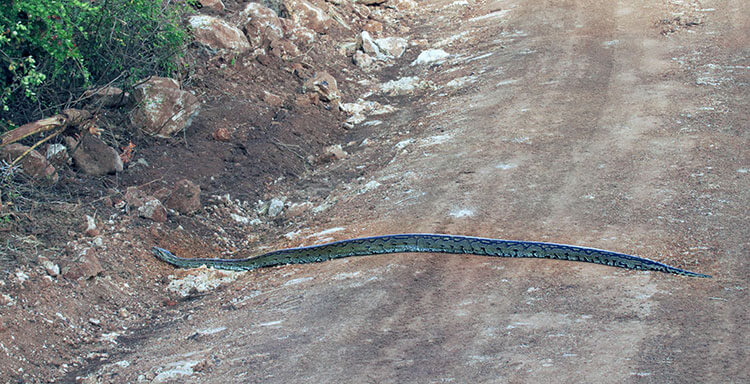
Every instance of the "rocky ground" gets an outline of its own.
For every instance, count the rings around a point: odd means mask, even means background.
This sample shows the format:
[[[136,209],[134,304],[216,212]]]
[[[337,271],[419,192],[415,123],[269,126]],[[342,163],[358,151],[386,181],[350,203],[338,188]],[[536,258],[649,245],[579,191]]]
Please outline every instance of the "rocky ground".
[[[750,24],[742,1],[440,1],[332,2],[294,0],[269,4],[273,10],[239,1],[209,2],[190,21],[197,41],[188,52],[195,71],[176,81],[152,79],[134,96],[138,104],[99,111],[99,135],[78,135],[56,142],[76,151],[54,164],[57,183],[28,182],[2,216],[0,274],[0,381],[7,382],[543,382],[748,382],[748,245],[750,153],[747,134]],[[429,254],[386,255],[236,273],[200,269],[179,271],[154,259],[149,249],[156,244],[183,256],[244,256],[269,250],[361,236],[405,232],[433,232],[578,244],[636,254],[715,276],[711,280],[623,270],[590,264],[544,260],[508,260]],[[174,102],[161,118],[148,114],[149,91]],[[41,166],[41,179],[50,182],[50,169]]]

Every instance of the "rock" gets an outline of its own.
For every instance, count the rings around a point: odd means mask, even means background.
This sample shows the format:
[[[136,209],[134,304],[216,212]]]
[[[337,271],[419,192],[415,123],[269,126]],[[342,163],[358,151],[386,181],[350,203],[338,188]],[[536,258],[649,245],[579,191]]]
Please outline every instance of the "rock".
[[[243,52],[250,49],[250,44],[241,30],[229,24],[221,19],[206,15],[194,15],[189,18],[189,23],[196,41],[201,44],[214,50],[221,50],[225,49],[239,52]]]
[[[389,56],[394,58],[398,58],[402,56],[407,46],[408,42],[406,39],[397,37],[390,37],[384,38],[375,39],[374,42],[378,47],[382,53]]]
[[[146,201],[143,205],[138,208],[138,216],[149,219],[155,222],[166,222],[167,216],[167,212],[165,208],[162,204],[158,199],[153,198],[153,199]]]
[[[295,105],[298,107],[304,107],[312,105],[316,105],[319,101],[319,96],[315,93],[305,93],[307,94],[298,95],[295,99]]]
[[[56,264],[51,261],[47,258],[43,256],[39,256],[38,259],[39,264],[41,265],[50,276],[55,277],[59,275],[60,273],[60,267]]]
[[[256,48],[260,47],[264,39],[274,40],[283,38],[284,32],[282,21],[273,10],[259,3],[251,2],[240,12],[241,25],[252,47]]]
[[[215,11],[220,12],[224,11],[225,7],[225,6],[221,0],[199,0],[200,4],[204,7],[211,9]]]
[[[150,200],[150,196],[149,196],[144,192],[139,189],[135,186],[130,186],[132,187],[127,187],[125,194],[123,196],[123,201],[131,208],[138,208],[144,205],[147,200]]]
[[[320,100],[328,102],[337,102],[341,97],[338,90],[336,79],[327,72],[323,71],[316,74],[304,83],[304,87],[305,91],[313,91],[318,93]]]
[[[340,160],[346,158],[348,154],[347,152],[343,150],[341,144],[338,144],[327,147],[325,150],[327,155],[331,156],[332,158],[336,160]]]
[[[381,22],[374,20],[368,20],[368,22],[363,26],[363,30],[376,35],[382,32],[383,30],[383,25]]]
[[[423,81],[414,76],[415,77],[404,77],[381,84],[381,91],[391,96],[395,96],[409,94],[416,90],[421,89],[428,88],[432,86],[430,82]]]
[[[303,203],[295,203],[291,204],[287,210],[286,216],[291,217],[299,217],[311,208],[312,208],[313,204],[309,202],[305,202]]]
[[[166,289],[183,297],[187,297],[195,294],[212,290],[222,285],[231,283],[244,274],[241,272],[215,270],[203,266],[201,267],[185,271],[170,281]],[[159,381],[159,376],[152,382],[166,382],[170,380]],[[184,370],[179,375],[185,375]],[[170,382],[175,382],[173,376]]]
[[[364,52],[372,55],[376,57],[382,56],[381,55],[379,48],[375,42],[367,31],[362,31],[357,40],[357,47]]]
[[[365,120],[367,115],[380,115],[394,112],[396,109],[390,105],[381,105],[379,102],[360,99],[354,103],[344,103],[340,104],[340,109],[351,116],[346,121],[353,124],[358,124]]]
[[[286,61],[291,61],[298,57],[300,53],[299,49],[291,41],[284,39],[279,39],[271,42],[270,47],[270,54],[279,58]]]
[[[115,149],[109,146],[97,137],[86,133],[80,138],[80,143],[70,136],[64,138],[67,146],[73,150],[72,157],[77,168],[86,174],[96,176],[100,176],[123,171],[123,164],[119,155]]]
[[[382,4],[386,2],[388,0],[356,0],[356,3],[366,5],[370,5],[370,6]]]
[[[27,155],[22,158],[19,163],[21,170],[24,174],[30,177],[36,182],[40,182],[46,184],[53,184],[57,182],[59,177],[54,167],[49,163],[45,157],[35,150],[31,150]],[[10,163],[30,149],[30,147],[17,143],[13,143],[0,148],[0,160]]]
[[[362,70],[367,71],[371,70],[375,60],[373,57],[361,51],[356,51],[352,58],[353,63],[362,69]]]
[[[396,8],[396,10],[400,11],[404,11],[412,9],[417,7],[418,5],[417,1],[411,0],[387,0],[389,6]]]
[[[83,93],[83,94],[93,106],[98,106],[106,108],[111,108],[123,106],[128,104],[130,100],[130,94],[117,87],[109,86],[101,88],[88,90]]]
[[[161,201],[161,202],[165,202],[168,197],[172,194],[173,188],[172,188],[163,187],[158,189],[151,194],[152,197],[157,199]],[[147,198],[146,200],[151,200],[151,198]]]
[[[284,200],[277,198],[273,198],[270,202],[267,213],[269,217],[275,217],[279,215],[283,211],[284,207]]]
[[[202,208],[200,199],[201,191],[200,186],[187,179],[184,179],[177,182],[171,193],[166,199],[164,203],[166,207],[174,210],[182,214],[190,215],[198,211]]]
[[[306,0],[283,0],[282,4],[285,11],[296,24],[309,28],[318,33],[325,34],[333,23],[333,21],[323,10]]]
[[[352,12],[358,17],[363,20],[367,19],[370,16],[371,12],[370,8],[365,5],[361,4],[354,3],[352,8]]]
[[[347,56],[350,57],[354,55],[354,54],[358,49],[357,45],[356,40],[355,41],[351,41],[339,43],[336,48],[339,53],[343,56]]]
[[[189,127],[193,119],[199,113],[200,105],[198,98],[189,92],[180,89],[178,82],[170,78],[152,77],[145,82],[135,87],[134,98],[138,106],[132,113],[131,117],[132,123],[148,134],[160,137],[167,138]]]
[[[86,248],[79,253],[75,259],[71,260],[62,268],[64,277],[71,280],[90,279],[98,275],[104,271],[95,253],[92,248]]]
[[[412,66],[419,65],[423,65],[435,63],[441,63],[451,55],[441,49],[429,49],[421,52],[417,58],[411,64]]]
[[[55,166],[59,167],[65,165],[69,165],[73,162],[67,152],[67,148],[61,144],[50,144],[47,148],[46,157],[49,162]]]
[[[272,93],[265,91],[264,90],[264,94],[262,97],[263,101],[270,106],[273,107],[277,108],[282,106],[283,105],[283,101],[281,97]]]
[[[297,24],[293,21],[288,19],[282,19],[283,23],[284,30],[284,34],[286,38],[293,42],[298,43],[303,45],[303,46],[312,44],[316,39],[317,33],[311,29],[301,25]]]
[[[230,142],[232,139],[232,135],[230,131],[226,128],[224,127],[220,127],[213,131],[212,136],[215,140],[225,142]]]
[[[97,227],[95,219],[92,216],[86,215],[86,227],[84,231],[84,234],[89,237],[94,237],[98,236],[100,232],[99,231]]]
[[[343,147],[339,144],[326,147],[324,152],[317,156],[309,156],[307,160],[312,164],[322,164],[332,162],[336,160],[340,160],[346,158],[349,154],[342,148]]]

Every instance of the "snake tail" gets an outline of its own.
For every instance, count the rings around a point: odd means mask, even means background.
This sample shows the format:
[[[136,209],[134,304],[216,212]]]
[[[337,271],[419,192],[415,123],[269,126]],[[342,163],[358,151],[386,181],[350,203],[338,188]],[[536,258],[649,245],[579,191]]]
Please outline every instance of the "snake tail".
[[[649,270],[694,277],[711,278],[710,275],[685,270],[645,258],[616,252],[592,248],[543,242],[519,241],[453,235],[431,234],[398,234],[350,239],[318,245],[284,249],[242,259],[206,258],[187,258],[179,257],[162,248],[154,247],[153,251],[156,257],[174,266],[184,268],[193,268],[203,266],[219,269],[242,271],[289,264],[301,264],[326,261],[339,258],[394,253],[410,253],[414,252],[464,254],[500,257],[527,258],[543,258],[594,263],[635,270]]]

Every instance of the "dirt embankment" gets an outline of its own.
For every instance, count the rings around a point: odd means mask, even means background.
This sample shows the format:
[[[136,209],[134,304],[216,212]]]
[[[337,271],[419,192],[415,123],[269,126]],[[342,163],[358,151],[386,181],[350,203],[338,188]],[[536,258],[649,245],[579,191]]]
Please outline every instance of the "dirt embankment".
[[[83,204],[46,204],[32,217],[58,221],[49,234],[32,237],[35,220],[1,233],[17,250],[3,280],[0,364],[8,378],[24,381],[145,382],[364,382],[742,382],[748,380],[748,232],[750,197],[748,137],[748,20],[741,1],[664,2],[554,1],[468,1],[420,2],[418,12],[394,11],[387,4],[366,9],[342,2],[356,28],[337,27],[303,60],[206,56],[207,65],[196,73],[192,84],[208,105],[193,126],[174,141],[142,137],[140,154],[150,167],[125,172],[112,190],[138,184],[148,194],[186,177],[201,185],[203,210],[192,216],[170,214],[166,223],[154,223],[90,199]],[[239,273],[204,270],[178,271],[154,260],[147,249],[156,243],[184,256],[233,255],[345,238],[399,232],[436,232],[577,244],[636,254],[712,275],[714,279],[694,279],[551,260],[504,260],[427,254],[377,256]],[[60,230],[94,211],[98,212],[101,245],[91,247],[99,267],[82,259],[84,279],[53,277],[32,251],[76,238],[69,246],[79,252],[94,240]],[[379,36],[402,37],[409,42],[403,55],[364,69],[364,53],[388,46],[334,50],[379,17],[385,29]],[[335,75],[343,100],[348,114],[331,107],[331,102],[301,97],[303,84],[320,67]],[[272,108],[263,100],[266,90],[282,95],[282,104]],[[218,142],[212,134],[219,128],[232,128],[232,140]],[[230,14],[241,10],[244,4],[226,3]],[[93,192],[94,180],[81,180]]]

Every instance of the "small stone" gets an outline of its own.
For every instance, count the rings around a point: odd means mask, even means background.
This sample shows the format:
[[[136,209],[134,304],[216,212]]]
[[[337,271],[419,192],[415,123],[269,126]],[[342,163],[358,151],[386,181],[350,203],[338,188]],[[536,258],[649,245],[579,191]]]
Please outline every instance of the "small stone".
[[[148,162],[143,158],[138,158],[131,166],[131,167],[136,166],[148,167],[150,166]]]
[[[287,39],[303,46],[308,46],[316,41],[317,33],[313,30],[304,26],[296,24],[292,21],[287,19],[281,19],[287,22],[282,23],[284,24],[285,35]]]
[[[284,200],[276,198],[273,198],[273,200],[272,198],[268,207],[268,216],[273,217],[280,215],[284,208]]]
[[[417,2],[413,0],[388,0],[389,4],[389,6],[392,6],[396,8],[396,10],[401,11],[405,11],[411,9],[412,9],[418,6]]]
[[[155,222],[166,222],[167,216],[167,212],[165,208],[159,200],[154,198],[154,199],[146,201],[143,206],[138,208],[138,216],[149,219]]]
[[[279,58],[286,61],[291,61],[300,56],[300,52],[296,45],[290,41],[285,39],[278,39],[271,42],[270,47],[270,54]]]
[[[391,96],[396,96],[408,94],[415,92],[415,91],[431,87],[431,83],[427,81],[424,81],[415,76],[411,76],[407,77],[404,77],[381,84],[381,91]]]
[[[88,321],[93,325],[99,326],[101,323],[102,322],[98,319],[96,318],[89,318]]]
[[[230,131],[226,128],[224,127],[220,127],[213,131],[212,136],[215,140],[224,142],[228,142],[232,140],[232,135]]]
[[[97,227],[96,222],[94,218],[88,215],[86,215],[86,229],[84,230],[84,234],[89,237],[94,237],[99,235],[99,231]]]
[[[68,154],[67,149],[64,144],[50,144],[47,148],[46,157],[49,162],[55,166],[58,167],[72,164],[72,160]]]
[[[289,18],[297,24],[313,30],[318,33],[325,34],[335,21],[324,11],[306,0],[281,0],[284,11],[289,15]]]
[[[60,267],[45,257],[41,256],[37,258],[40,264],[50,276],[55,277],[59,275],[60,273]]]
[[[86,248],[73,260],[69,261],[63,269],[63,276],[68,279],[73,280],[93,278],[103,272],[103,269],[95,253],[92,248]]]
[[[364,52],[370,54],[375,57],[379,57],[381,54],[379,49],[377,45],[370,35],[367,31],[362,31],[357,40],[357,46]]]
[[[148,198],[145,192],[142,191],[135,186],[130,186],[132,187],[127,187],[125,194],[123,196],[123,200],[128,206],[132,208],[136,208],[140,207],[145,203]],[[115,207],[117,207],[117,202],[115,202]]]
[[[338,90],[336,79],[326,71],[317,73],[303,84],[306,91],[313,91],[318,93],[320,100],[327,102],[337,102],[341,97]]]
[[[371,14],[372,13],[369,7],[365,6],[365,5],[354,3],[353,6],[352,10],[354,14],[355,15],[361,19],[367,19]]]
[[[200,186],[191,181],[186,179],[182,179],[176,183],[175,187],[166,199],[164,203],[167,208],[172,209],[182,214],[190,215],[198,211],[203,207],[200,200],[201,190]]]
[[[383,54],[387,55],[394,58],[400,58],[405,51],[408,42],[405,38],[395,37],[389,37],[385,38],[380,38],[375,40],[375,42]]]
[[[381,22],[374,20],[368,20],[368,22],[363,26],[363,30],[368,32],[371,34],[377,35],[383,31],[383,25]]]
[[[333,145],[326,148],[326,154],[334,158],[335,159],[340,160],[346,158],[348,154],[342,147],[340,144],[335,144],[337,145]]]
[[[451,55],[441,49],[429,49],[421,52],[417,58],[410,64],[413,66],[418,65],[437,64],[441,63]]]
[[[361,68],[362,70],[367,71],[371,69],[374,62],[374,58],[367,54],[361,51],[356,51],[353,56],[352,60],[354,64]]]
[[[220,12],[224,11],[225,7],[225,6],[221,0],[199,0],[200,4],[204,7],[211,9],[215,11]]]
[[[337,45],[337,51],[343,56],[345,56],[350,57],[354,55],[357,50],[358,50],[356,41],[353,42],[349,41],[348,42],[344,42]]]

